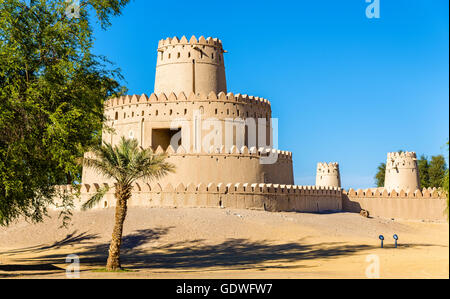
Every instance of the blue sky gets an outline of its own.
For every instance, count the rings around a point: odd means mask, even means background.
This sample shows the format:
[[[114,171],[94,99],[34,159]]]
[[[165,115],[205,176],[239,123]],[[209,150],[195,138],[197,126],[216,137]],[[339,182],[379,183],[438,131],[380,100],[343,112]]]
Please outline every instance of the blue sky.
[[[225,57],[228,91],[268,98],[272,104],[273,117],[279,118],[279,148],[293,152],[295,184],[314,185],[316,164],[321,161],[336,161],[340,163],[343,187],[363,188],[373,186],[376,169],[379,163],[385,161],[387,152],[402,149],[428,155],[447,154],[443,146],[449,137],[449,5],[448,0],[380,0],[380,19],[367,19],[365,11],[368,4],[364,0],[278,1],[251,0],[207,1],[162,1],[132,0],[121,16],[114,18],[107,31],[96,28],[95,52],[106,56],[121,68],[130,94],[153,93],[157,42],[163,38],[183,35],[210,36],[220,38],[228,52]]]

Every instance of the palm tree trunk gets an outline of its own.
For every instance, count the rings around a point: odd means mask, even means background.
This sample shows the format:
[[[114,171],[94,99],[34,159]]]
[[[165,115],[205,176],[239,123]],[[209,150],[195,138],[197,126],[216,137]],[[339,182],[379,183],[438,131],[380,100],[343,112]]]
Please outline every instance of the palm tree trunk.
[[[120,258],[120,249],[122,240],[123,226],[126,217],[127,211],[127,202],[131,195],[131,186],[121,186],[117,185],[115,195],[117,201],[115,215],[115,223],[110,246],[109,250],[109,254],[106,267],[107,271],[115,271],[121,269]]]

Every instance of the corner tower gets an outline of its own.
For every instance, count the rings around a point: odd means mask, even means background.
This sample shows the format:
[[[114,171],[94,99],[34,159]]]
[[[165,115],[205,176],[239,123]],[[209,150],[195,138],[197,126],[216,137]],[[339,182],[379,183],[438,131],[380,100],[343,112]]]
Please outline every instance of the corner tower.
[[[154,92],[157,94],[163,93],[170,94],[172,91],[176,94],[183,92],[187,95],[194,93],[207,95],[212,92],[218,94],[221,92],[227,93],[225,72],[222,42],[218,39],[209,37],[206,39],[202,36],[198,39],[193,35],[189,41],[184,35],[180,40],[176,37],[161,40],[158,45],[158,56],[157,61]]]
[[[318,163],[317,167],[316,186],[324,186],[337,187],[341,187],[340,173],[339,168],[339,164],[335,162],[333,163]]]
[[[414,191],[420,188],[420,183],[419,176],[416,153],[414,152],[404,152],[400,153],[396,152],[388,153],[386,166],[385,181],[385,187],[388,191],[395,190],[398,192],[403,189],[405,191]]]

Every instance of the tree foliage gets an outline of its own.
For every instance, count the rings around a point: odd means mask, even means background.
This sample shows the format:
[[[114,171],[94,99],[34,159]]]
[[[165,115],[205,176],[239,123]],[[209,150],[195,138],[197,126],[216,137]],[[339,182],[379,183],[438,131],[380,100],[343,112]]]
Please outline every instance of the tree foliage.
[[[429,167],[429,163],[428,159],[425,155],[421,155],[417,162],[418,166],[420,182],[421,187],[426,188],[428,188],[429,184],[429,177],[428,173]]]
[[[377,187],[384,187],[385,181],[386,164],[385,163],[381,163],[378,167],[378,170],[376,174],[375,179]]]
[[[0,0],[0,225],[7,225],[14,219],[22,215],[33,221],[40,221],[46,213],[46,206],[51,203],[55,192],[54,185],[73,184],[80,181],[81,167],[76,161],[81,158],[86,148],[99,143],[103,119],[103,101],[109,97],[119,94],[122,89],[119,84],[121,78],[119,70],[113,69],[107,59],[92,54],[93,38],[92,20],[87,11],[95,12],[95,18],[105,29],[110,23],[110,17],[121,14],[121,10],[130,0],[91,0],[81,1],[74,16],[66,11],[71,3],[64,0]]]
[[[450,197],[449,188],[449,170],[447,167],[447,169],[444,176],[442,184],[442,188],[446,191],[447,199],[447,206],[445,212],[447,215],[447,219],[449,219],[449,210],[450,212],[449,203],[449,195]],[[446,147],[447,147],[446,149],[447,155],[449,152],[449,142],[447,142]],[[448,156],[447,157],[448,159]]]

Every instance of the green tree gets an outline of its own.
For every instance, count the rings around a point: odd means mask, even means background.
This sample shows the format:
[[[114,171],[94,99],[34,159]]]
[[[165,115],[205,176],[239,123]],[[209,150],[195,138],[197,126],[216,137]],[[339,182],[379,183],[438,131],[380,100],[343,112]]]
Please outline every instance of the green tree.
[[[443,155],[439,155],[437,156],[433,156],[430,161],[429,164],[428,175],[429,173],[429,187],[435,187],[437,188],[442,187],[443,181],[444,180],[447,169],[447,167],[445,159]]]
[[[64,0],[0,0],[0,225],[7,225],[15,218],[22,216],[32,221],[41,221],[46,214],[46,206],[52,203],[55,192],[55,185],[75,184],[80,181],[81,166],[76,162],[88,147],[100,143],[103,118],[103,103],[105,99],[119,94],[122,89],[119,84],[121,78],[119,70],[111,68],[110,63],[103,57],[92,55],[93,37],[92,20],[97,20],[104,29],[109,26],[111,17],[119,14],[129,0],[82,0],[79,7],[69,11],[71,3]],[[90,17],[88,12],[93,12],[96,17]]]
[[[376,175],[375,178],[376,183],[377,187],[384,187],[385,181],[386,164],[385,163],[381,163],[378,167],[378,170]]]
[[[115,187],[116,208],[115,215],[115,223],[112,236],[107,263],[107,271],[115,271],[121,269],[120,258],[120,249],[122,237],[123,225],[127,212],[127,202],[131,198],[132,194],[133,183],[137,180],[142,179],[146,180],[157,179],[169,173],[174,171],[174,166],[165,161],[166,156],[153,154],[150,149],[140,149],[137,140],[133,139],[125,139],[123,136],[120,143],[114,147],[110,144],[106,143],[100,147],[96,147],[92,150],[96,158],[84,158],[84,166],[91,167],[96,170],[107,178],[112,179],[116,182]],[[104,196],[107,189],[101,189],[83,205],[83,211],[92,207]]]
[[[420,159],[417,161],[419,173],[420,180],[420,184],[422,188],[427,188],[430,186],[429,183],[429,172],[428,174],[429,168],[429,164],[428,159],[425,155],[421,155]]]
[[[447,206],[445,212],[447,215],[447,219],[449,219],[449,195],[450,197],[449,188],[449,169],[447,169],[445,175],[443,179],[442,186],[445,191],[446,191],[447,199]],[[447,154],[449,151],[449,143],[448,141],[446,145],[447,147]]]

